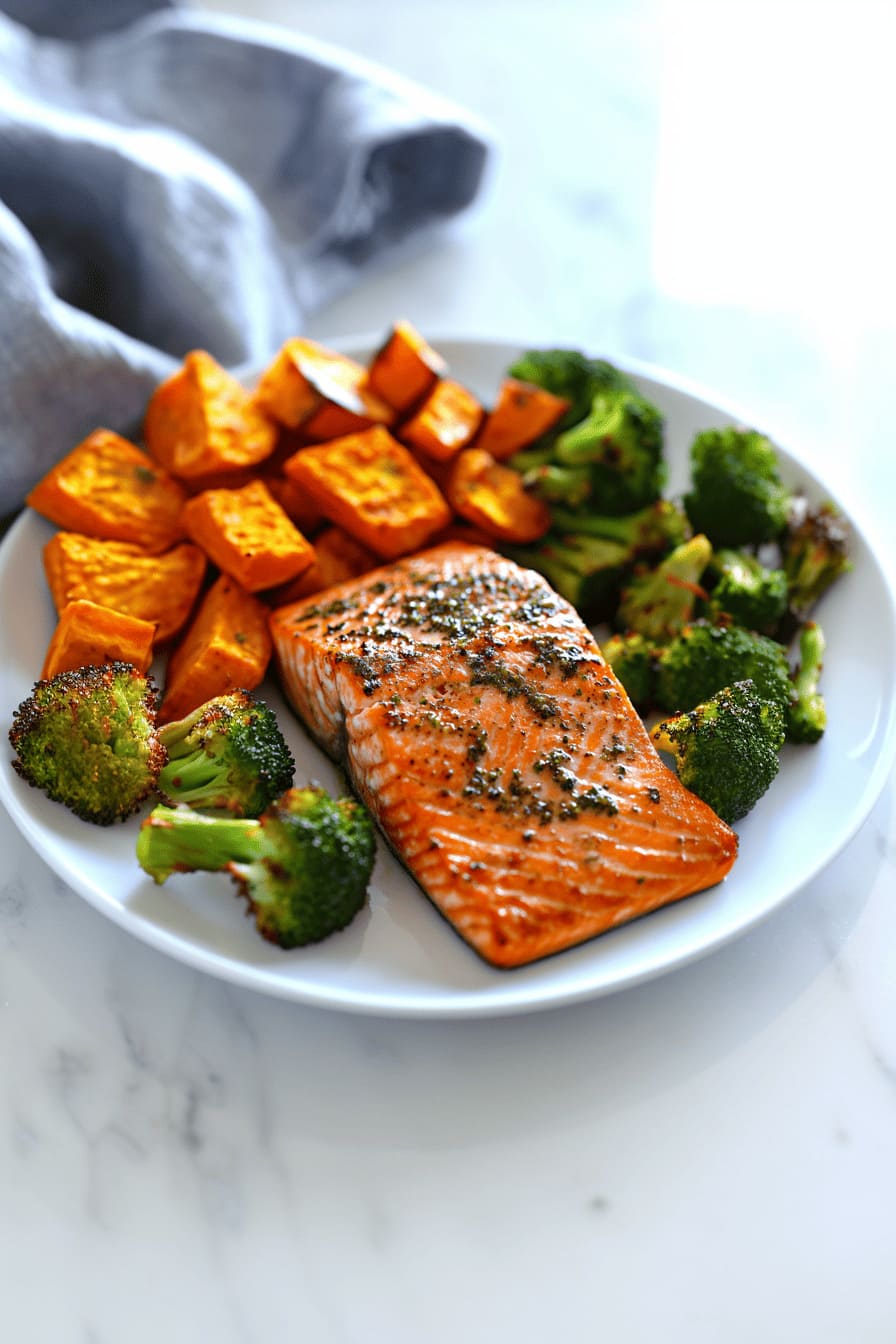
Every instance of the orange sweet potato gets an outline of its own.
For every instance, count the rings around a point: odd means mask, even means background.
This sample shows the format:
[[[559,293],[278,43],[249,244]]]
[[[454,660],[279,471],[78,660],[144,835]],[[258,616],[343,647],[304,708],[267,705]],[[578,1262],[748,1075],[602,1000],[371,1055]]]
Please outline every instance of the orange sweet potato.
[[[150,454],[174,476],[189,484],[208,483],[264,461],[271,455],[277,442],[278,428],[264,413],[253,396],[207,352],[198,349],[187,354],[180,369],[158,387],[148,403],[144,424],[144,439]]]
[[[150,622],[112,610],[85,599],[76,599],[62,609],[45,657],[40,679],[48,679],[63,671],[69,671],[83,666],[98,665],[118,660],[132,664],[142,672],[149,670],[152,657],[155,626]]]
[[[280,473],[264,473],[262,479],[273,497],[302,534],[312,540],[326,523],[326,519],[311,499],[296,483]]]
[[[308,570],[292,581],[265,594],[265,598],[273,606],[285,605],[338,583],[363,574],[380,564],[379,557],[338,526],[330,525],[318,534],[314,541],[315,560]]]
[[[190,537],[199,545],[218,567],[250,592],[257,592],[293,578],[310,566],[314,558],[313,547],[291,521],[261,480],[256,480],[238,489],[218,489],[205,491],[186,502],[183,511],[183,523]]]
[[[97,429],[73,449],[40,480],[25,499],[31,507],[61,528],[95,537],[130,542],[154,553],[167,550],[184,536],[180,515],[186,495],[184,488],[137,446],[108,429]]]
[[[304,338],[294,338],[285,344],[259,381],[257,395],[260,405],[278,423],[289,428],[301,426],[309,441],[320,441],[358,431],[374,424],[390,424],[394,418],[393,410],[367,386],[367,371],[360,363]]]
[[[284,474],[305,490],[326,516],[382,558],[389,559],[415,551],[451,519],[451,511],[432,479],[423,471],[406,448],[399,444],[383,426],[376,426],[365,431],[301,450],[284,464]]]
[[[430,391],[437,379],[448,371],[445,361],[410,323],[403,319],[395,322],[387,338],[369,364],[368,380],[371,390],[400,414],[406,414]]]
[[[402,441],[422,453],[442,462],[453,457],[470,442],[479,427],[483,414],[483,408],[477,399],[465,388],[450,378],[438,381],[411,418],[402,425],[399,432]]]
[[[51,594],[58,613],[72,600],[85,598],[103,607],[147,621],[155,626],[157,644],[165,643],[180,631],[189,616],[205,575],[206,558],[200,547],[185,542],[160,555],[153,555],[129,543],[97,539],[61,530],[49,540],[43,549],[43,563]]]
[[[506,378],[502,383],[496,403],[484,420],[473,445],[487,451],[497,460],[502,461],[532,443],[556,424],[569,408],[569,401],[546,390],[513,378]]]
[[[487,451],[471,447],[459,454],[452,464],[451,473],[446,485],[446,495],[455,512],[497,540],[520,544],[535,541],[547,531],[550,521],[550,510],[545,502],[525,491],[521,475],[513,469],[496,462]]]
[[[271,655],[272,647],[268,624],[269,609],[261,600],[249,593],[228,575],[221,575],[208,590],[187,630],[168,660],[165,690],[159,714],[160,722],[167,722],[182,717],[215,696],[237,689],[254,690],[264,678]]]

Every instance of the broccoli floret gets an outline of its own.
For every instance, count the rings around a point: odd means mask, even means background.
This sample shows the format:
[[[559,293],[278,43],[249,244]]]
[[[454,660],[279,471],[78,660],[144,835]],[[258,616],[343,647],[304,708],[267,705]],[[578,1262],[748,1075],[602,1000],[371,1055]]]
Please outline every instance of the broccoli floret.
[[[662,499],[629,514],[612,516],[581,511],[577,512],[557,507],[552,510],[552,526],[556,532],[576,533],[624,543],[634,555],[661,554],[681,544],[689,534],[688,520],[682,511],[673,501]]]
[[[640,633],[614,633],[601,644],[601,651],[607,663],[623,686],[634,706],[643,712],[652,704],[654,692],[654,673],[655,646]]]
[[[225,809],[239,816],[255,817],[293,784],[294,761],[272,710],[243,689],[210,700],[182,719],[168,723],[158,731],[168,758],[159,775],[158,791],[170,803],[184,803],[196,808]]]
[[[716,551],[712,559],[711,572],[717,576],[709,603],[709,615],[715,621],[724,616],[734,623],[768,635],[775,632],[787,608],[787,579],[783,569],[766,567],[756,556],[748,552],[723,548]]]
[[[617,613],[617,624],[624,630],[639,633],[656,643],[664,643],[678,633],[693,617],[698,600],[706,598],[706,593],[700,586],[700,580],[711,558],[712,548],[708,539],[701,534],[683,543],[665,556],[655,568],[636,574],[623,590]]]
[[[532,457],[525,457],[522,453],[513,458],[513,467],[521,472],[524,487],[551,504],[559,503],[574,510],[580,508],[590,499],[592,492],[591,472],[587,467],[559,465],[555,462],[543,462],[533,463]]]
[[[819,690],[819,681],[822,669],[825,650],[825,639],[821,628],[816,622],[807,622],[801,632],[799,643],[799,663],[793,676],[793,698],[788,708],[787,734],[790,741],[807,744],[817,742],[824,733],[827,723],[826,704]]]
[[[593,622],[609,619],[615,609],[622,580],[632,560],[630,548],[621,543],[600,538],[569,534],[561,536],[548,532],[535,547],[506,547],[506,554],[518,563],[532,568],[545,577],[557,593],[571,603],[585,620]]]
[[[681,783],[709,805],[723,821],[732,824],[746,815],[766,791],[776,776],[780,765],[779,754],[785,738],[784,713],[780,705],[760,698],[752,681],[748,679],[722,689],[695,708],[666,720],[652,729],[651,736],[657,748],[673,757]]]
[[[509,376],[534,384],[568,400],[571,405],[556,428],[563,429],[580,421],[587,415],[595,396],[602,391],[613,389],[635,391],[634,385],[627,375],[605,360],[593,359],[576,350],[558,349],[529,350],[508,369]]]
[[[789,606],[799,619],[803,619],[836,579],[852,567],[848,553],[849,533],[846,521],[833,505],[827,503],[815,508],[810,508],[802,498],[794,503],[786,535],[782,542],[783,566],[786,575]]]
[[[375,857],[375,834],[370,816],[360,803],[348,797],[334,799],[319,787],[291,788],[256,819],[214,818],[186,807],[157,806],[143,822],[137,839],[137,858],[141,867],[160,884],[174,872],[228,872],[235,880],[263,937],[285,949],[319,941],[348,924],[364,904]]]
[[[555,443],[556,462],[563,468],[588,468],[591,502],[596,510],[611,515],[626,514],[640,509],[660,498],[666,479],[666,466],[663,454],[663,417],[657,408],[636,392],[625,389],[612,389],[596,394],[587,417],[559,435]]]
[[[705,533],[716,547],[737,547],[774,540],[786,529],[791,495],[781,481],[776,450],[767,437],[752,429],[730,427],[702,431],[691,445],[691,489],[684,498],[685,509],[695,531]]]
[[[155,725],[158,692],[152,681],[131,664],[116,661],[99,666],[85,666],[36,683],[30,696],[16,708],[8,738],[17,755],[12,764],[20,776],[84,820],[106,826],[132,815],[153,791],[165,756]]]
[[[720,690],[742,680],[753,680],[758,695],[777,704],[785,714],[792,697],[789,665],[784,647],[772,638],[732,625],[715,625],[701,620],[693,623],[657,652],[656,700],[659,707],[670,713],[688,710],[705,701]]]
[[[559,510],[555,515],[555,526],[532,547],[506,547],[506,553],[518,563],[532,568],[543,574],[557,591],[575,606],[587,621],[609,620],[616,609],[621,583],[635,561],[644,555],[661,554],[682,539],[686,524],[684,514],[668,500],[659,502],[622,518],[583,514],[579,517]]]

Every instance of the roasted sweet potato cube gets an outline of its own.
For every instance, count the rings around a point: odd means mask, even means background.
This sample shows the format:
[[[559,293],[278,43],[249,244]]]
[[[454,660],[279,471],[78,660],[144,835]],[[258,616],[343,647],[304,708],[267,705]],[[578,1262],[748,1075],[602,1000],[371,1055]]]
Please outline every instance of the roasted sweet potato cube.
[[[236,689],[254,690],[263,680],[271,657],[272,645],[268,624],[269,608],[227,575],[221,575],[209,589],[181,640],[172,652],[167,665],[165,690],[159,714],[160,722],[166,722],[182,717],[210,699]]]
[[[206,570],[206,556],[198,546],[184,542],[161,554],[151,554],[129,543],[102,540],[60,530],[49,540],[43,550],[44,568],[57,613],[75,599],[87,599],[109,609],[144,620],[154,625],[156,645],[163,644],[177,634],[186,622],[200,589]]]
[[[314,542],[315,562],[296,579],[265,594],[265,598],[274,606],[284,605],[348,579],[362,575],[379,565],[380,558],[341,528],[331,524],[318,534]]]
[[[105,539],[127,541],[154,553],[167,550],[185,536],[180,515],[187,492],[168,472],[134,444],[112,431],[100,428],[92,433],[49,470],[25,498],[28,505],[63,529]]]
[[[295,526],[260,479],[238,489],[219,489],[206,491],[188,500],[183,509],[183,522],[188,533],[222,571],[232,577],[249,592],[256,592],[293,578],[310,566],[314,558],[313,546]]]
[[[430,391],[437,379],[444,376],[447,371],[446,362],[426,341],[420,333],[405,319],[395,322],[387,338],[369,363],[368,379],[370,388],[398,413],[406,414]]]
[[[441,379],[433,388],[411,418],[404,423],[399,431],[402,441],[435,460],[443,461],[453,457],[471,441],[482,420],[483,408],[477,399],[462,385],[450,379]]]
[[[191,485],[259,465],[273,453],[279,430],[244,386],[205,351],[195,350],[186,356],[180,369],[159,386],[148,403],[144,424],[144,440],[151,455],[176,477]]]
[[[569,408],[569,401],[535,385],[507,377],[502,383],[495,406],[488,412],[476,437],[474,446],[487,451],[498,461],[505,460],[549,431],[562,417]]]
[[[446,489],[447,498],[458,514],[497,540],[521,544],[535,541],[547,531],[550,521],[550,510],[545,502],[525,490],[520,473],[495,461],[489,453],[476,447],[464,451],[454,460]]]
[[[403,446],[384,427],[376,426],[366,431],[300,450],[284,464],[284,472],[314,499],[322,513],[379,556],[388,559],[415,551],[451,519],[451,511],[437,487]]]
[[[280,424],[289,428],[301,426],[309,441],[320,441],[358,431],[375,424],[391,424],[394,414],[391,408],[371,391],[367,383],[367,370],[358,362],[304,338],[294,338],[284,345],[270,366],[262,375],[257,388],[258,400],[267,413]]]
[[[67,604],[62,610],[45,656],[40,679],[48,679],[63,671],[70,671],[83,666],[96,666],[115,661],[131,663],[143,673],[149,669],[152,658],[155,627],[152,623],[107,608],[85,599],[78,599]]]
[[[312,540],[327,521],[314,502],[301,487],[281,473],[265,473],[262,478],[270,493],[302,534]]]

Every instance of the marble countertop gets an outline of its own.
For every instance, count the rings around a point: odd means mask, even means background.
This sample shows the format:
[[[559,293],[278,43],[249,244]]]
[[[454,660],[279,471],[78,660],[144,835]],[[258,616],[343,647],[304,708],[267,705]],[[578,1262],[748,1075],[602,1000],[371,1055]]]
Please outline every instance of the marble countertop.
[[[860,832],[813,883],[757,928],[701,961],[650,983],[571,1008],[483,1022],[412,1022],[333,1013],[265,998],[195,972],[136,941],[65,888],[0,815],[5,874],[0,886],[0,1319],[3,1338],[21,1344],[227,1344],[493,1341],[724,1344],[892,1344],[896,1330],[891,1228],[896,1200],[896,794],[890,782]],[[310,331],[321,338],[383,328],[399,310],[427,330],[565,343],[650,361],[715,388],[806,454],[822,475],[840,481],[893,573],[894,457],[886,440],[896,337],[891,241],[896,232],[890,139],[896,103],[888,65],[896,23],[885,4],[551,3],[459,0],[449,9],[424,0],[332,0],[324,7],[257,0],[251,11],[365,53],[463,102],[494,124],[501,150],[481,205],[422,255],[406,258],[314,317]]]

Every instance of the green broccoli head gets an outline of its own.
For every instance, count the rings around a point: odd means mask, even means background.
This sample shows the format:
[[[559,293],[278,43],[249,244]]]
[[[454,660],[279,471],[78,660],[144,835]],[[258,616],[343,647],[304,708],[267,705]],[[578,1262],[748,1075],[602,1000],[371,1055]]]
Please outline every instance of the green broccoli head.
[[[582,535],[548,532],[536,545],[529,547],[507,547],[504,552],[520,565],[527,566],[542,574],[559,594],[572,604],[585,620],[595,622],[609,619],[616,606],[620,584],[632,560],[630,547],[620,542]]]
[[[664,421],[658,408],[634,391],[626,389],[608,389],[597,394],[586,417],[559,435],[555,444],[556,461],[565,468],[588,468],[590,484],[590,502],[598,512],[613,515],[626,514],[641,509],[661,497],[666,480],[666,466],[664,458]]]
[[[654,664],[656,649],[652,642],[640,633],[613,633],[601,645],[601,651],[605,660],[623,686],[634,706],[643,712],[653,703],[654,689]]]
[[[791,495],[781,481],[776,450],[768,438],[753,429],[728,427],[706,430],[696,435],[691,448],[691,489],[684,498],[685,509],[695,531],[705,533],[716,547],[737,547],[774,540],[786,529]]]
[[[766,791],[778,773],[780,763],[779,754],[785,738],[784,713],[780,705],[762,698],[751,680],[747,679],[720,690],[704,702],[657,725],[650,734],[657,749],[672,756],[682,784],[709,805],[723,821],[732,824],[746,815]]]
[[[585,418],[596,395],[602,391],[614,389],[634,391],[634,385],[627,375],[605,360],[589,358],[580,351],[565,349],[535,349],[525,353],[508,370],[508,376],[534,384],[568,400],[570,406],[557,428],[566,428]]]
[[[770,634],[776,631],[787,608],[787,579],[783,569],[765,567],[756,556],[748,552],[723,548],[716,551],[712,561],[712,572],[718,576],[710,594],[709,613],[714,620],[725,617],[744,628]]]
[[[849,531],[846,521],[831,503],[827,503],[815,508],[808,507],[804,500],[796,501],[782,545],[783,562],[790,608],[802,620],[837,578],[852,568],[849,553]]]
[[[692,620],[698,600],[707,598],[699,583],[712,555],[712,546],[705,536],[698,535],[681,544],[664,557],[653,569],[636,573],[622,592],[616,619],[620,629],[641,634],[655,643],[665,643]]]
[[[375,831],[369,814],[359,802],[347,797],[335,799],[317,786],[289,789],[257,818],[212,817],[185,807],[157,806],[142,824],[137,841],[137,862],[159,884],[175,872],[227,872],[234,878],[263,937],[285,949],[318,942],[347,925],[364,905],[375,858]]]
[[[512,559],[543,574],[557,591],[575,606],[585,620],[593,622],[611,619],[618,603],[620,586],[636,560],[647,555],[660,555],[683,540],[688,525],[683,513],[672,501],[661,500],[629,515],[615,517],[588,513],[572,514],[564,510],[555,510],[553,528],[533,547],[506,547],[506,552]]]
[[[159,775],[158,791],[170,803],[184,803],[196,808],[225,809],[239,816],[256,817],[293,784],[294,762],[273,710],[244,690],[237,690],[208,701],[185,718],[166,724],[158,732],[168,758]]]
[[[12,763],[20,776],[86,821],[106,826],[132,815],[153,791],[165,757],[155,726],[158,692],[151,680],[130,663],[112,662],[99,666],[85,666],[36,683],[31,694],[16,710],[8,737],[17,757]]]
[[[827,716],[825,700],[819,689],[819,682],[822,669],[826,642],[821,628],[816,622],[807,622],[801,631],[799,643],[799,662],[794,674],[792,698],[787,711],[787,738],[795,743],[808,744],[815,743],[822,737],[827,725]]]
[[[785,714],[792,696],[789,665],[784,647],[773,639],[735,625],[715,625],[701,619],[688,626],[657,653],[656,701],[659,707],[668,712],[681,712],[700,704],[722,689],[738,681],[753,680],[757,695],[778,705]]]

